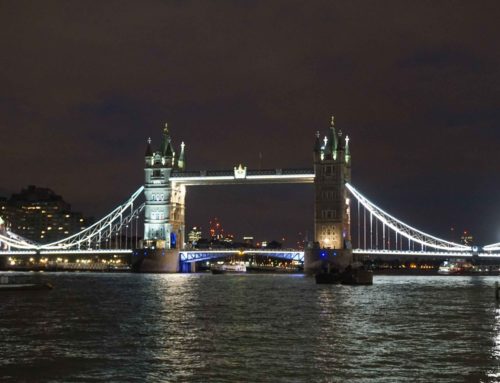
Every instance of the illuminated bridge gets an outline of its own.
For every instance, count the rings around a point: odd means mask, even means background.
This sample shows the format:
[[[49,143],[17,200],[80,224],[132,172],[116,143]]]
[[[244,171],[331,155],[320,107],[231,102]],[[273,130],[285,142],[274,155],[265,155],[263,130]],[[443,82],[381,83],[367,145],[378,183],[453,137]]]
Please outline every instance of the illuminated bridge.
[[[314,164],[313,168],[293,169],[284,168],[257,170],[248,169],[241,164],[225,171],[215,170],[186,171],[184,158],[185,144],[181,144],[179,157],[175,156],[168,128],[164,129],[160,149],[154,152],[148,139],[144,160],[145,184],[137,189],[127,200],[91,226],[77,233],[54,242],[41,244],[26,239],[4,228],[0,235],[0,256],[6,257],[23,256],[41,257],[47,259],[82,256],[94,257],[129,257],[138,254],[147,262],[154,260],[166,265],[159,267],[157,271],[180,271],[183,264],[199,262],[238,255],[265,255],[278,259],[300,262],[312,268],[325,262],[335,263],[344,260],[351,262],[357,258],[373,257],[454,258],[487,258],[492,259],[500,257],[500,243],[476,248],[442,239],[416,228],[393,216],[370,200],[351,184],[351,157],[348,136],[344,136],[341,130],[335,130],[333,119],[328,134],[323,140],[317,133],[314,149]],[[203,185],[264,184],[270,183],[314,184],[314,239],[304,251],[290,250],[237,249],[233,250],[187,250],[185,238],[185,197],[187,188]],[[143,235],[143,240],[138,242],[139,235]]]

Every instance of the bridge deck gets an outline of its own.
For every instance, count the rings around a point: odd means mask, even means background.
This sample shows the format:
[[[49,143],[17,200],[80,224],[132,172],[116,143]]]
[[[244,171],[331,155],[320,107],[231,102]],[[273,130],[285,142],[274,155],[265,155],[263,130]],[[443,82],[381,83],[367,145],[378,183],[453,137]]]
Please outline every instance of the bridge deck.
[[[315,175],[313,169],[277,169],[249,170],[236,168],[232,170],[210,171],[203,170],[199,171],[186,171],[184,172],[174,171],[169,179],[174,182],[188,186],[197,185],[215,185],[238,184],[252,184],[285,183],[313,183]]]

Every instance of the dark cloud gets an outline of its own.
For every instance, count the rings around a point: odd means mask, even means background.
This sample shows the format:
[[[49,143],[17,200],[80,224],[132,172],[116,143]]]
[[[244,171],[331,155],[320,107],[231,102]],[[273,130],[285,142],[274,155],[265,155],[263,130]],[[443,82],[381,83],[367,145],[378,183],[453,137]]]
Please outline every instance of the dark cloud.
[[[500,52],[498,48],[500,7],[497,2],[321,1],[185,1],[29,2],[0,2],[0,152],[3,168],[2,190],[16,191],[28,184],[50,186],[84,212],[99,216],[128,196],[142,181],[142,158],[145,141],[150,135],[157,144],[163,121],[169,121],[176,145],[186,141],[189,169],[229,168],[241,162],[256,168],[262,151],[264,167],[311,167],[313,132],[327,128],[330,114],[336,114],[338,125],[352,136],[354,184],[385,208],[416,226],[446,236],[450,225],[471,230],[484,243],[500,240],[499,160]],[[255,235],[276,237],[312,229],[311,190],[302,186],[265,187],[261,189],[227,188],[190,190],[189,223],[205,225],[213,213],[223,217],[228,230],[243,234],[255,228]]]

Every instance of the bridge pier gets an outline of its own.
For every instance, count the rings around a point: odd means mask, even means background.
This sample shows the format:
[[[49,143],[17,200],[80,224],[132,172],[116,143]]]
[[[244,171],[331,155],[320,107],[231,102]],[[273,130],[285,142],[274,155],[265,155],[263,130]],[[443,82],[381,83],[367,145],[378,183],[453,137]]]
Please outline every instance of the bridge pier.
[[[305,250],[304,257],[304,273],[307,275],[314,275],[321,272],[335,269],[341,271],[343,270],[353,262],[353,257],[352,250],[348,249],[332,249],[310,248]]]
[[[175,273],[180,272],[180,257],[179,250],[175,249],[157,249],[141,249],[135,250],[132,256],[132,271],[136,272],[153,273]]]

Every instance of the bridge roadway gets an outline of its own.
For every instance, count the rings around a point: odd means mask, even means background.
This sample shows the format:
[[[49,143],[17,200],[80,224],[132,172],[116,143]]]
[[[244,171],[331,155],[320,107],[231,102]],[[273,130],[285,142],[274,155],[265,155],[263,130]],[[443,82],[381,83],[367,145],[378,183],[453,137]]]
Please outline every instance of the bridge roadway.
[[[233,170],[209,171],[204,170],[200,171],[174,171],[170,177],[170,181],[188,186],[201,185],[216,185],[239,184],[284,183],[306,183],[310,184],[314,182],[315,175],[313,169],[274,169],[250,170],[240,167]]]
[[[196,250],[180,250],[180,261],[183,263],[190,263],[223,258],[229,256],[235,256],[256,255],[273,257],[273,258],[300,262],[304,262],[304,251],[292,249],[262,250],[264,249],[233,249],[203,250],[200,249]],[[20,256],[21,258],[39,256],[50,258],[54,257],[63,258],[63,257],[74,258],[77,256],[90,256],[106,258],[121,257],[132,255],[133,250],[129,249],[121,249],[117,250],[109,249],[97,249],[95,250],[45,250],[37,251],[31,250],[9,251],[0,251],[0,257],[5,256],[13,257]],[[354,249],[352,254],[364,256],[371,258],[394,259],[398,257],[417,259],[421,260],[433,258],[451,259],[454,258],[473,258],[473,252],[418,251],[375,250],[370,250]],[[500,254],[484,252],[476,254],[479,259],[491,260],[500,259]]]
[[[237,256],[254,255],[269,256],[275,258],[303,262],[304,260],[304,252],[295,250],[273,250],[251,249],[232,249],[230,250],[205,250],[183,251],[180,252],[180,258],[181,262],[190,263],[199,261],[203,261],[220,258],[231,255]]]
[[[245,250],[233,249],[235,250],[202,250],[180,251],[181,261],[189,263],[193,262],[202,261],[219,258],[230,255],[266,255],[281,259],[292,260],[304,262],[304,251],[290,250],[263,250],[259,249]],[[473,258],[473,252],[455,252],[433,251],[407,251],[385,250],[370,250],[354,249],[352,254],[383,258],[390,257],[409,257],[418,259],[441,258],[445,259],[456,258]],[[488,253],[479,253],[478,256],[481,259],[496,259],[500,258],[500,254]]]

